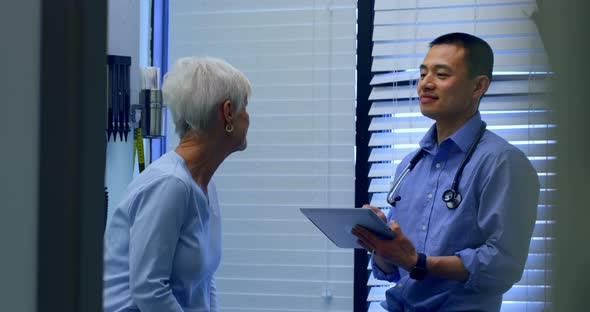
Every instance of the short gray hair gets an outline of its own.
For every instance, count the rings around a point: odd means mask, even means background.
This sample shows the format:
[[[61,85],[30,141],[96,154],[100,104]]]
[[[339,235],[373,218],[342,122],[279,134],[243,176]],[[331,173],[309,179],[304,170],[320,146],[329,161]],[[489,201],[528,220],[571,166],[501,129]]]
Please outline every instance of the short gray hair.
[[[251,93],[251,87],[250,83],[244,74],[225,61],[217,58],[207,57],[185,57],[177,60],[168,73],[164,76],[162,90],[164,101],[172,115],[176,128],[176,133],[183,139],[192,129],[201,134],[205,133],[215,119],[216,107],[229,99],[238,111],[245,105]]]

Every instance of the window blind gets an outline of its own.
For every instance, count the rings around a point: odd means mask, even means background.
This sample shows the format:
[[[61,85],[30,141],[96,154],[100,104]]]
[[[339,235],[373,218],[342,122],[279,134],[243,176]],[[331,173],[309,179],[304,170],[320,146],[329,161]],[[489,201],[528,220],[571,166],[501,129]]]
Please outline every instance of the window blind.
[[[280,1],[258,0],[174,1],[170,3],[169,63],[188,55],[207,55],[223,58],[247,74],[253,86],[253,95],[248,105],[251,120],[247,150],[230,156],[221,166],[215,176],[222,214],[223,247],[221,264],[216,276],[221,311],[351,311],[353,294],[353,254],[351,250],[338,249],[298,211],[300,207],[352,207],[354,203],[354,117],[356,1],[300,0]],[[178,142],[169,121],[168,149],[174,148]]]
[[[541,311],[550,307],[551,261],[551,250],[554,222],[551,211],[555,208],[556,126],[551,109],[545,99],[544,93],[550,92],[550,75],[545,53],[534,23],[529,17],[536,8],[535,1],[504,1],[500,0],[460,1],[396,1],[376,0],[374,10],[373,55],[370,103],[370,142],[369,169],[371,204],[383,208],[386,213],[389,206],[385,199],[397,166],[403,157],[418,148],[418,142],[434,122],[421,115],[418,104],[416,86],[419,75],[418,68],[428,50],[428,43],[440,35],[450,32],[464,32],[473,34],[486,40],[494,50],[495,64],[492,84],[481,102],[480,111],[490,130],[498,134],[523,151],[529,158],[537,171],[541,185],[536,223],[523,278],[503,296],[502,311]],[[374,279],[371,274],[368,282],[369,294],[367,298],[369,311],[383,311],[379,304],[385,297],[385,292],[392,284]]]

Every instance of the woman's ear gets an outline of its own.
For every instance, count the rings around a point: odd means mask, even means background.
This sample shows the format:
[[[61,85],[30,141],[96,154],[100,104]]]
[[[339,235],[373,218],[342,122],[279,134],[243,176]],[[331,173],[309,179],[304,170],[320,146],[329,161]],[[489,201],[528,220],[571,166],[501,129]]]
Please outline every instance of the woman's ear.
[[[231,101],[229,100],[225,100],[222,105],[222,109],[223,119],[224,120],[226,124],[231,124],[231,123],[233,119],[234,112],[233,111],[233,105]]]

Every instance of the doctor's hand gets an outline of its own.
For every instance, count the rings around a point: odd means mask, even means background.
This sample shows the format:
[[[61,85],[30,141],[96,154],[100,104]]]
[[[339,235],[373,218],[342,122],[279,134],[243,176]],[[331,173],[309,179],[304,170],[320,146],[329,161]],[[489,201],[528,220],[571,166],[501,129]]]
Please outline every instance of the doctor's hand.
[[[379,217],[385,222],[387,222],[387,218],[383,212],[377,207],[366,204],[362,206],[363,209],[367,209],[366,208],[373,210],[377,215]]]
[[[358,237],[358,243],[364,248],[372,253],[375,261],[381,270],[387,273],[393,270],[392,266],[400,267],[408,271],[417,263],[417,254],[415,248],[412,243],[403,232],[398,223],[393,220],[389,222],[389,226],[395,234],[394,239],[381,239],[372,232],[359,225],[355,226],[352,230],[352,234]]]

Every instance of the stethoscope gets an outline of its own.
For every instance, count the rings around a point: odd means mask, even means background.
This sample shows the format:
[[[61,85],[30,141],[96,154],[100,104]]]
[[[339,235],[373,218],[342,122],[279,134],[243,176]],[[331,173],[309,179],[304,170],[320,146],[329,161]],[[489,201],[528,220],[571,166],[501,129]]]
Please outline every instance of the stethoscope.
[[[454,209],[458,207],[462,200],[462,196],[458,190],[459,181],[463,170],[478,144],[486,129],[486,123],[482,121],[482,124],[478,133],[478,134],[472,143],[466,155],[461,163],[459,168],[456,173],[452,183],[451,188],[443,192],[442,199],[446,204],[449,209]],[[391,206],[395,206],[397,201],[401,199],[400,195],[394,197],[394,195],[403,181],[410,172],[424,155],[424,152],[421,148],[412,158],[408,164],[394,182],[387,196],[387,201]]]

